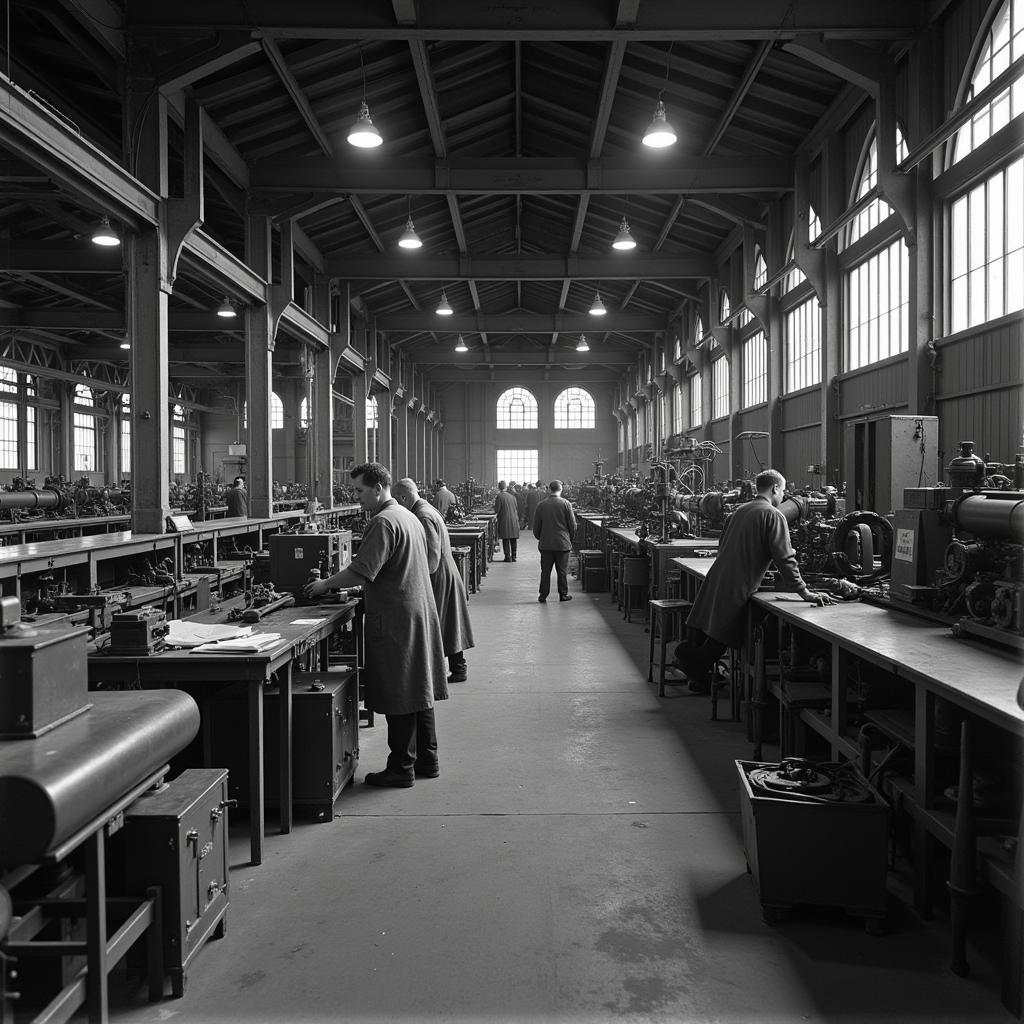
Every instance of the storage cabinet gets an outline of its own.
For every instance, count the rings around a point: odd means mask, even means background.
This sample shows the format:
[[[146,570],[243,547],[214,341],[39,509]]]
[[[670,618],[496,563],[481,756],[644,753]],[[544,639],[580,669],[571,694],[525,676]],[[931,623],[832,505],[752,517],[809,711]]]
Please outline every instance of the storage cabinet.
[[[173,996],[180,997],[184,991],[187,970],[207,937],[222,937],[226,929],[226,915],[229,904],[228,823],[228,772],[218,768],[186,770],[173,781],[138,798],[125,812],[124,847],[126,884],[129,894],[144,895],[150,885],[162,887],[163,951],[165,969],[170,976]]]

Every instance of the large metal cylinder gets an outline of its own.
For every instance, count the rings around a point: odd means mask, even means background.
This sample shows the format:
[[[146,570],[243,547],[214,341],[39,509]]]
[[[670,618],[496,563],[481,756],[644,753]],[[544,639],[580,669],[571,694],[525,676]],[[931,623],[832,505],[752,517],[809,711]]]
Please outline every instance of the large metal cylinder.
[[[36,863],[48,851],[58,847],[179,752],[199,733],[200,712],[192,697],[178,689],[89,693],[94,707],[36,739],[0,741],[0,867]]]
[[[981,537],[1006,539],[1024,543],[1024,492],[988,492],[986,493],[965,495],[952,506],[952,517],[956,528]]]
[[[63,503],[63,496],[59,491],[48,488],[36,490],[0,491],[0,510],[24,508],[59,509]]]

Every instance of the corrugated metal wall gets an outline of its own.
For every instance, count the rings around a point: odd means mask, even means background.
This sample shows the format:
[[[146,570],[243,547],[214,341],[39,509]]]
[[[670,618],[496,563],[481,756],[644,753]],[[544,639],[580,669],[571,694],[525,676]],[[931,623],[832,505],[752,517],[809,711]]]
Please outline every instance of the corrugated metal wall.
[[[795,485],[821,482],[808,476],[806,467],[821,462],[820,389],[814,389],[783,399],[780,403],[781,445],[777,445],[776,468],[786,476],[788,481]]]

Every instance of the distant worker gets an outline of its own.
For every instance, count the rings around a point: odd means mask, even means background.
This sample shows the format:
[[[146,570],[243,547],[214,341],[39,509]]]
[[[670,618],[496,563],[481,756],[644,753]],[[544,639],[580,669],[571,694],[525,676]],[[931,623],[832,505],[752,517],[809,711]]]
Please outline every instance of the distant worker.
[[[433,501],[434,506],[444,519],[447,517],[448,511],[455,499],[455,496],[452,491],[448,489],[444,480],[439,479],[437,482],[437,488],[434,494]]]
[[[536,510],[541,501],[546,497],[546,491],[541,480],[537,480],[535,484],[530,484],[530,489],[527,495],[527,520],[526,527],[532,531],[535,519]]]
[[[225,499],[228,517],[237,518],[248,518],[248,499],[244,476],[235,476],[232,486],[225,491]]]
[[[717,556],[697,594],[686,623],[692,639],[677,644],[672,661],[687,677],[694,692],[710,692],[710,673],[718,659],[727,648],[740,648],[744,645],[747,602],[760,586],[765,572],[774,561],[790,590],[796,591],[805,602],[820,606],[834,604],[830,595],[810,591],[799,572],[785,515],[778,508],[784,498],[786,480],[777,470],[771,469],[759,473],[755,481],[756,497],[738,507],[728,520],[721,534]]]
[[[574,545],[577,523],[571,504],[561,496],[562,484],[557,478],[548,485],[548,495],[538,504],[532,531],[537,539],[541,560],[541,575],[538,601],[545,604],[550,590],[550,578],[552,566],[556,569],[557,587],[560,602],[573,600],[568,591],[568,565],[569,555]]]
[[[412,512],[424,527],[427,549],[427,558],[432,588],[441,626],[444,651],[450,670],[449,683],[465,682],[468,677],[468,668],[464,652],[474,646],[465,584],[454,561],[448,531],[441,514],[419,495],[417,486],[411,478],[403,478],[396,483],[392,490],[392,496],[405,508]]]
[[[367,710],[386,715],[389,753],[385,770],[364,776],[370,786],[412,788],[415,777],[435,777],[440,774],[433,702],[447,698],[447,672],[440,623],[428,569],[426,538],[419,520],[391,497],[391,474],[379,463],[367,463],[350,470],[355,493],[361,507],[370,513],[357,553],[349,565],[326,579],[310,582],[305,589],[306,597],[316,598],[333,589],[362,586],[364,607],[364,703]]]
[[[502,480],[498,484],[499,491],[495,498],[493,511],[497,514],[496,527],[497,537],[501,539],[505,562],[515,562],[517,557],[517,544],[520,531],[519,515],[516,499],[508,490],[506,482]]]

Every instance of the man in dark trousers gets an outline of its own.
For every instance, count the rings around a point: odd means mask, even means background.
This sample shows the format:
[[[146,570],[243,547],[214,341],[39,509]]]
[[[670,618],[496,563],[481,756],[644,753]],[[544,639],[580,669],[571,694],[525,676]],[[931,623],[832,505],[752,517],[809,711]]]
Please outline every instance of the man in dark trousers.
[[[537,538],[541,559],[541,575],[538,602],[545,603],[550,590],[550,576],[552,567],[556,568],[557,586],[560,602],[573,600],[568,591],[568,559],[574,543],[577,524],[571,504],[561,496],[562,485],[560,480],[552,480],[548,488],[550,494],[538,505],[533,525],[533,534]]]
[[[506,483],[503,479],[498,485],[499,492],[496,496],[493,510],[497,516],[496,525],[497,538],[501,539],[503,550],[503,562],[516,562],[517,554],[517,543],[520,531],[520,521],[516,498],[508,491]]]
[[[359,549],[349,566],[325,579],[306,584],[305,595],[313,599],[333,589],[362,586],[364,607],[364,702],[367,710],[386,715],[389,752],[386,770],[366,774],[365,783],[374,786],[412,788],[415,777],[435,777],[439,771],[433,702],[447,698],[447,671],[440,623],[429,574],[425,533],[418,519],[391,497],[391,474],[379,463],[367,463],[350,470],[358,503],[372,515],[365,527]]]
[[[769,469],[758,474],[755,481],[757,493],[754,499],[739,506],[727,522],[720,539],[717,556],[697,594],[686,623],[692,638],[677,645],[672,661],[689,678],[691,691],[709,693],[711,668],[726,649],[743,647],[747,602],[759,587],[765,572],[774,560],[789,589],[797,592],[804,601],[818,606],[834,604],[830,595],[810,591],[798,568],[786,518],[778,507],[783,502],[786,480],[777,470]]]
[[[416,483],[410,478],[403,478],[394,485],[392,494],[396,501],[413,513],[423,526],[427,545],[428,568],[442,631],[444,651],[450,668],[449,683],[465,682],[468,677],[468,668],[464,652],[474,646],[465,585],[453,558],[448,530],[439,512],[419,495]]]

